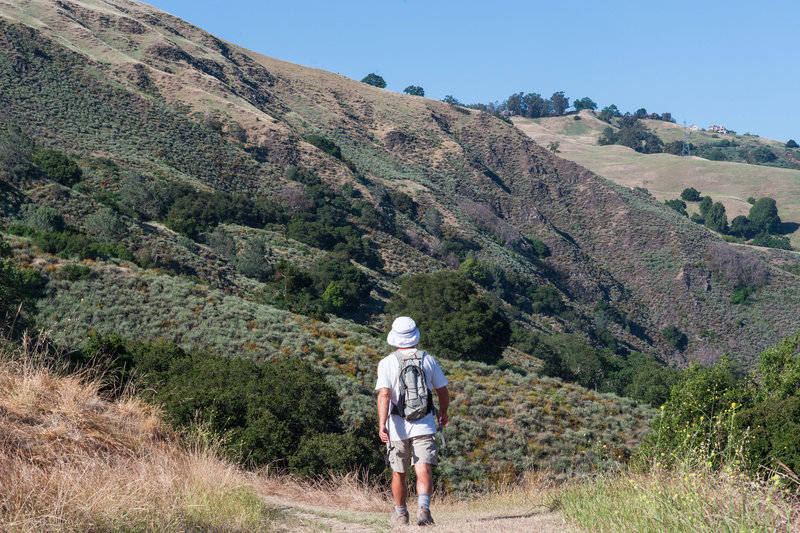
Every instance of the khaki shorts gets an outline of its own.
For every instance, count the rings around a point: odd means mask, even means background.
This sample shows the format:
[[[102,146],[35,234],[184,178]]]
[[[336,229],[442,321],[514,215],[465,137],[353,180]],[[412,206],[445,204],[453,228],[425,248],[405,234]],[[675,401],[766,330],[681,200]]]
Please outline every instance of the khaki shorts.
[[[422,463],[434,465],[438,465],[438,451],[435,434],[430,434],[410,438],[406,440],[394,441],[390,441],[388,448],[388,457],[390,466],[393,471],[400,473],[405,473],[408,468],[410,459],[412,465]]]

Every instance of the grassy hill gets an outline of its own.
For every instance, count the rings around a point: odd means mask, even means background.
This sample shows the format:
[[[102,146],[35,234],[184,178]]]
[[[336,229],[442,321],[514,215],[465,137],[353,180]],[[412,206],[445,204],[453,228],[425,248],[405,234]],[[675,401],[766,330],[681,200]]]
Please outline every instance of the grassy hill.
[[[407,276],[480,264],[470,277],[474,289],[522,333],[497,365],[471,361],[443,361],[453,392],[452,460],[442,468],[445,483],[461,491],[510,480],[534,468],[548,468],[556,478],[607,469],[628,458],[655,412],[638,402],[606,393],[612,368],[600,365],[598,353],[622,369],[640,351],[649,359],[683,366],[688,360],[711,362],[727,351],[745,366],[763,349],[800,327],[796,309],[800,297],[791,254],[775,259],[747,248],[731,246],[641,192],[622,187],[574,163],[552,155],[518,129],[487,114],[418,97],[395,94],[335,74],[294,65],[249,52],[142,3],[42,0],[23,4],[0,3],[0,101],[3,234],[15,269],[41,276],[42,290],[26,317],[63,347],[80,349],[94,336],[115,333],[141,341],[165,341],[259,361],[303,360],[323,370],[342,396],[343,420],[352,426],[371,423],[376,363],[386,352],[384,303],[395,296]],[[553,361],[559,356],[579,354],[567,371],[586,374],[583,387],[544,375],[546,357]],[[82,170],[77,184],[66,185],[45,159],[53,149]],[[331,304],[350,281],[368,288],[366,297],[349,308]],[[731,301],[740,282],[753,289],[745,305]],[[684,348],[663,334],[669,325],[686,335]],[[333,290],[324,276],[338,268]]]
[[[581,111],[578,122],[571,116],[534,119],[514,118],[515,125],[540,144],[545,145],[555,141],[559,142],[560,155],[590,169],[598,174],[627,187],[644,187],[660,201],[678,198],[686,187],[693,187],[725,205],[729,220],[738,215],[747,215],[751,206],[746,199],[769,196],[778,199],[779,214],[783,221],[798,223],[800,216],[800,170],[735,162],[717,161],[692,156],[688,158],[667,154],[641,154],[622,146],[598,146],[597,139],[608,124],[598,119],[587,111]],[[725,140],[741,147],[767,146],[777,152],[795,152],[784,148],[784,143],[746,135],[720,134],[704,131],[691,131],[690,143],[697,145],[718,143]],[[647,128],[653,131],[666,143],[683,139],[683,126],[663,121],[643,120]],[[795,229],[789,235],[793,247],[800,247],[800,233]]]

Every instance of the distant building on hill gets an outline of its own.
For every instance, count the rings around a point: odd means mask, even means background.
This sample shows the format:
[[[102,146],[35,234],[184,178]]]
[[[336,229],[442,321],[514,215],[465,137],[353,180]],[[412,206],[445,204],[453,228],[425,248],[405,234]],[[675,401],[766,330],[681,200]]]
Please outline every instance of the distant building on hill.
[[[699,131],[699,127],[695,124],[691,126],[690,125],[689,129],[695,131]]]
[[[713,126],[709,126],[708,131],[725,134],[729,133],[729,130],[723,126],[717,125],[711,125]]]

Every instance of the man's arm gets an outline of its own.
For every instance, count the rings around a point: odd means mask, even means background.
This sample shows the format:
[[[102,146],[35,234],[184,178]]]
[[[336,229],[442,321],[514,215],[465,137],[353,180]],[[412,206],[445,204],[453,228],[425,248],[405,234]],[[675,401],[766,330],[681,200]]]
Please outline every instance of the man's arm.
[[[439,422],[441,426],[446,426],[448,422],[448,417],[447,412],[449,404],[449,394],[448,390],[446,386],[435,389],[438,397],[439,403]]]
[[[382,442],[388,442],[390,439],[387,424],[387,420],[389,411],[390,399],[390,388],[380,388],[378,394],[377,403],[379,427],[379,436]]]

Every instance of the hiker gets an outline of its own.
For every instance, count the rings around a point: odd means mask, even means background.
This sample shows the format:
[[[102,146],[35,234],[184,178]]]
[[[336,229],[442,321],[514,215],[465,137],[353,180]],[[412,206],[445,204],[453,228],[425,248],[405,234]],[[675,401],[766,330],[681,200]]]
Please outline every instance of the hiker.
[[[420,333],[413,319],[402,315],[394,321],[387,337],[387,343],[397,349],[379,362],[376,387],[378,391],[379,438],[387,444],[387,459],[392,470],[392,491],[395,507],[392,523],[404,525],[409,523],[409,515],[406,504],[407,498],[406,473],[410,462],[414,467],[417,479],[418,509],[418,526],[435,524],[430,512],[430,503],[433,486],[432,469],[438,462],[438,449],[436,441],[437,421],[440,427],[447,425],[448,419],[447,412],[449,401],[448,382],[437,362],[432,356],[417,348],[420,337]],[[435,389],[440,407],[438,413],[434,407],[432,393]]]

